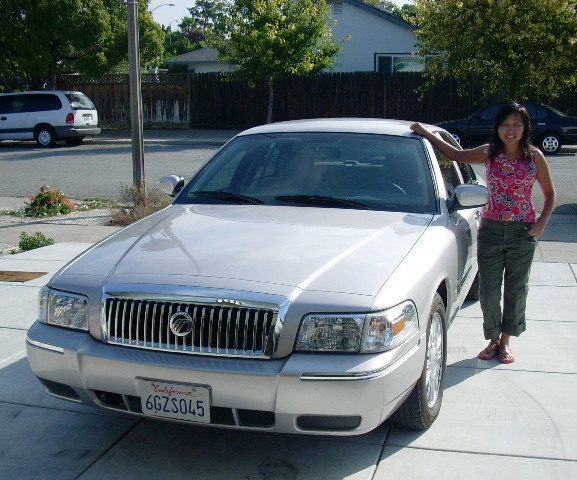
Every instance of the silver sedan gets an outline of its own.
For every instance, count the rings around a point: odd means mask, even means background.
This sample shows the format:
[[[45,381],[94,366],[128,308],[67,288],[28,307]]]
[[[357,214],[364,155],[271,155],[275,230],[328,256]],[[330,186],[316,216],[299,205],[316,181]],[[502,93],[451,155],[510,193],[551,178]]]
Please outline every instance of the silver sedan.
[[[429,142],[409,131],[410,122],[370,119],[321,119],[271,124],[247,130],[231,140],[188,182],[178,175],[163,177],[160,185],[175,198],[171,206],[106,238],[63,267],[40,292],[38,318],[27,334],[27,352],[33,372],[53,396],[132,414],[212,426],[289,433],[348,435],[369,432],[390,417],[397,426],[422,429],[431,426],[441,407],[446,364],[447,330],[465,299],[477,295],[476,245],[478,210],[489,196],[469,165],[458,165],[438,155]],[[429,127],[451,142],[450,134],[438,127]]]

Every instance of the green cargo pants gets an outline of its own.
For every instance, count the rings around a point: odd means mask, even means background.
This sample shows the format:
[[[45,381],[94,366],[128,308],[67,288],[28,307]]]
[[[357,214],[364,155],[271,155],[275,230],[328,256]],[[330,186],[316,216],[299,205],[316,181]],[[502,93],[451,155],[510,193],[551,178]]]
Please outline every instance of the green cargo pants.
[[[514,336],[518,336],[526,329],[525,314],[529,275],[537,240],[529,235],[527,228],[532,223],[524,222],[487,220],[483,218],[478,233],[478,257],[480,288],[480,302],[483,313],[483,325],[484,335],[487,340],[497,338],[502,332]],[[501,294],[503,286],[503,308],[501,311]]]

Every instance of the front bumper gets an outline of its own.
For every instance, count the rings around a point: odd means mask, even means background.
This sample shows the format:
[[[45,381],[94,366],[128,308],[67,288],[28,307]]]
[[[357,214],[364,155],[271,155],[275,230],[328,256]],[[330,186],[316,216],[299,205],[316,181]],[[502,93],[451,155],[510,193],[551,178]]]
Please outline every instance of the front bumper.
[[[424,342],[420,341],[396,359],[395,352],[372,355],[349,355],[296,353],[285,359],[269,360],[211,357],[152,351],[108,345],[96,340],[87,333],[50,326],[37,322],[28,330],[27,353],[32,370],[53,396],[137,415],[142,415],[138,378],[146,378],[169,382],[207,386],[210,390],[211,416],[210,425],[228,428],[255,429],[283,433],[346,435],[366,433],[380,425],[403,401],[422,372],[424,357]]]

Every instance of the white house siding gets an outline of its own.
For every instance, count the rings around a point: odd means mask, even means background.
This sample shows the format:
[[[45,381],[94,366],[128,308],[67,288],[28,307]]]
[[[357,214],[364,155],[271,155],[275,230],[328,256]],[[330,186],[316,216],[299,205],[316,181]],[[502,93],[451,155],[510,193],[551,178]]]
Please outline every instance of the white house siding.
[[[350,39],[345,42],[333,67],[334,72],[376,71],[375,54],[412,54],[416,49],[416,37],[411,29],[398,25],[370,12],[365,11],[342,0],[342,13],[337,13],[332,16],[337,22],[332,31],[334,39],[341,39],[350,34]],[[334,2],[330,2],[332,8]]]

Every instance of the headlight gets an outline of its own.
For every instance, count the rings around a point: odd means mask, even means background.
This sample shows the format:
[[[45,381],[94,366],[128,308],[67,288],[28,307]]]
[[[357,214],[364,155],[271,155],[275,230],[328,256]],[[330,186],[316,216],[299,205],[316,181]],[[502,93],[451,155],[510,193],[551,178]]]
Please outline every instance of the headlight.
[[[45,286],[40,290],[39,297],[39,305],[38,320],[43,323],[77,329],[88,330],[88,300],[85,296],[51,289]]]
[[[418,331],[418,317],[415,305],[410,300],[383,311],[365,314],[311,314],[304,317],[301,323],[297,337],[295,350],[306,351],[351,352],[367,353],[385,351],[396,347]]]

